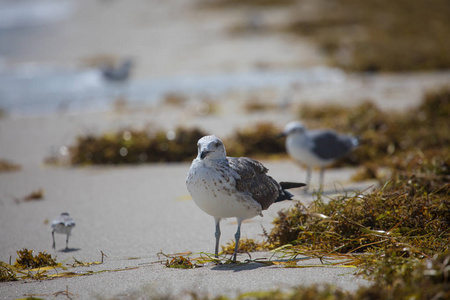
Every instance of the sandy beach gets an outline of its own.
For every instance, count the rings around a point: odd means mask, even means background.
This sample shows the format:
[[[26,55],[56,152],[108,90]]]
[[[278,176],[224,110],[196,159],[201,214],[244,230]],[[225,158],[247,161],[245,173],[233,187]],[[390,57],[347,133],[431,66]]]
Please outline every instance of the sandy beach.
[[[0,158],[19,164],[22,168],[17,171],[0,173],[0,261],[14,262],[18,250],[25,248],[50,253],[65,265],[81,262],[98,262],[105,253],[104,263],[85,267],[67,267],[71,272],[95,272],[89,275],[38,281],[30,279],[16,282],[0,282],[0,299],[23,298],[32,295],[39,298],[54,299],[56,293],[67,289],[75,299],[110,298],[131,299],[159,294],[177,295],[181,298],[192,292],[210,296],[226,295],[233,297],[245,292],[280,289],[313,284],[332,284],[351,291],[370,283],[361,277],[356,277],[352,268],[312,267],[321,264],[319,260],[306,258],[298,263],[311,266],[307,268],[285,268],[279,265],[268,266],[254,262],[238,265],[209,265],[195,269],[171,269],[164,266],[166,258],[158,254],[213,252],[214,240],[214,220],[198,208],[189,196],[184,182],[190,163],[145,164],[136,166],[75,167],[67,165],[48,165],[44,160],[55,155],[64,159],[61,149],[74,143],[79,135],[108,133],[125,128],[145,128],[151,126],[167,130],[179,127],[198,127],[209,133],[225,138],[237,129],[253,126],[259,122],[270,122],[281,128],[289,121],[297,119],[297,107],[304,103],[328,104],[334,102],[351,106],[369,99],[383,109],[405,110],[419,103],[422,95],[428,90],[450,83],[450,72],[374,75],[348,74],[324,66],[326,60],[310,43],[287,36],[268,33],[245,36],[230,36],[229,28],[250,18],[249,11],[220,13],[200,9],[190,1],[68,1],[69,10],[62,20],[21,30],[0,29],[0,50],[2,75],[30,65],[82,67],[87,58],[105,55],[121,58],[130,56],[136,59],[133,77],[124,85],[143,84],[159,78],[184,78],[194,76],[196,81],[201,81],[202,76],[251,72],[327,69],[325,79],[283,83],[261,88],[230,88],[214,95],[206,94],[201,90],[187,93],[186,101],[175,105],[163,101],[119,101],[112,96],[106,109],[90,109],[89,104],[82,110],[62,109],[48,113],[24,113],[19,106],[14,106],[17,111],[0,117]],[[327,169],[325,192],[331,194],[365,189],[373,186],[374,182],[353,182],[349,179],[355,172],[355,168]],[[278,211],[293,204],[285,201],[270,207],[263,215],[244,222],[242,236],[261,240],[262,227],[269,231]],[[306,172],[287,158],[275,160],[263,160],[271,176],[280,181],[304,181]],[[52,249],[50,221],[64,211],[68,211],[77,223],[69,242],[70,252],[64,252],[65,235],[56,235],[56,250]],[[235,238],[236,222],[233,218],[223,221],[221,246]],[[255,98],[264,103],[272,105],[273,109],[249,113],[244,108],[244,103]],[[19,200],[40,188],[44,199],[26,202]],[[295,198],[305,203],[312,202],[313,196],[294,189]],[[271,258],[272,252],[251,253],[251,258]],[[317,188],[319,174],[315,171],[312,188]],[[281,10],[271,22],[284,17]],[[244,261],[248,256],[242,253],[237,260]],[[205,104],[209,110],[204,114]]]

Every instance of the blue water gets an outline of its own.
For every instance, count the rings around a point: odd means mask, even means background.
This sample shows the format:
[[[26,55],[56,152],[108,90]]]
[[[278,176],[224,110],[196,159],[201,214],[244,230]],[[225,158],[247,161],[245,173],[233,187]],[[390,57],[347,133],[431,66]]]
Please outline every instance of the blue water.
[[[39,26],[55,22],[66,19],[73,13],[76,6],[75,0],[0,0],[0,30],[9,29],[14,29]]]
[[[131,79],[125,82],[109,82],[103,78],[100,69],[72,68],[55,65],[29,64],[12,67],[6,65],[6,58],[25,55],[34,42],[48,34],[59,22],[69,18],[77,9],[77,0],[0,0],[0,108],[11,114],[44,114],[65,111],[84,112],[111,109],[114,102],[120,98],[131,104],[155,104],[169,93],[179,93],[188,97],[203,95],[215,96],[230,91],[244,91],[264,88],[285,89],[295,84],[302,85],[340,83],[345,75],[337,69],[325,68],[315,68],[292,70],[259,70],[237,73],[212,74],[208,76],[191,75],[166,78]],[[18,35],[21,39],[13,40]]]
[[[231,91],[249,91],[263,88],[286,89],[293,85],[330,84],[341,82],[344,78],[344,73],[339,70],[330,68],[315,68],[295,70],[263,71],[254,71],[242,73],[233,73],[215,74],[208,76],[180,76],[168,78],[133,79],[123,82],[109,82],[103,78],[101,72],[96,69],[87,69],[65,68],[54,66],[29,65],[10,69],[0,69],[0,107],[9,113],[32,114],[52,113],[63,111],[89,111],[110,109],[112,105],[119,97],[132,104],[154,104],[161,100],[167,93],[179,93],[188,97],[194,97],[200,95],[214,96]]]

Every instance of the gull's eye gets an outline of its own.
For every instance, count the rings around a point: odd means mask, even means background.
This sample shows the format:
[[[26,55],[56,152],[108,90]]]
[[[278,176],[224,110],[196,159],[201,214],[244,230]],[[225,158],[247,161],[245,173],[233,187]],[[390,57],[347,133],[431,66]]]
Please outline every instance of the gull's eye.
[[[220,144],[219,142],[215,142],[215,145],[214,143],[215,148],[218,148]]]

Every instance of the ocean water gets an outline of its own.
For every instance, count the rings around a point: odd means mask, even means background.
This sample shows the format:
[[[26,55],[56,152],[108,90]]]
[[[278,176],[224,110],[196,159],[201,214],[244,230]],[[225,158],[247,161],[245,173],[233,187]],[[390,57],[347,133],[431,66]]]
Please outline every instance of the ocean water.
[[[16,29],[39,26],[63,20],[69,17],[74,12],[76,5],[76,0],[0,0],[0,30],[11,29]]]
[[[63,111],[89,111],[110,109],[115,101],[120,98],[132,104],[154,104],[162,99],[169,93],[179,93],[188,97],[203,95],[213,96],[232,91],[248,91],[266,88],[285,90],[294,85],[316,85],[320,86],[339,83],[344,80],[345,74],[337,69],[321,67],[295,70],[259,70],[237,73],[229,73],[205,75],[177,76],[168,78],[130,79],[122,82],[105,80],[99,69],[81,69],[47,65],[29,64],[17,67],[0,69],[0,108],[12,114],[32,114],[53,113]]]
[[[76,0],[0,0],[0,108],[10,114],[45,114],[66,111],[84,112],[110,109],[117,99],[122,99],[131,104],[156,104],[169,93],[179,93],[188,97],[203,95],[213,96],[230,91],[244,91],[265,88],[288,89],[293,85],[314,85],[321,86],[342,82],[345,76],[343,72],[337,69],[321,67],[291,70],[261,70],[257,69],[245,72],[226,73],[205,75],[188,75],[159,78],[155,77],[149,78],[130,79],[122,82],[105,80],[100,69],[93,68],[71,67],[47,63],[30,63],[15,65],[7,64],[10,58],[30,55],[30,51],[45,51],[45,48],[33,49],[34,44],[57,28],[64,20],[68,20],[78,9]]]

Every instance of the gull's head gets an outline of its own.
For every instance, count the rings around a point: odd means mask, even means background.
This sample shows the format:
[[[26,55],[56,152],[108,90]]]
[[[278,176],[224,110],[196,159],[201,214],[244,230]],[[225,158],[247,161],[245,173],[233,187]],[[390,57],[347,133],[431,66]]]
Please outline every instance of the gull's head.
[[[213,135],[208,135],[210,136],[205,136],[200,139],[197,144],[198,148],[198,154],[197,158],[201,160],[208,159],[222,159],[226,158],[226,152],[225,147],[222,141],[217,137]]]
[[[288,123],[285,127],[281,134],[282,136],[286,136],[294,134],[304,134],[306,129],[304,125],[300,122],[298,121],[293,121],[289,123]]]

